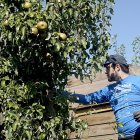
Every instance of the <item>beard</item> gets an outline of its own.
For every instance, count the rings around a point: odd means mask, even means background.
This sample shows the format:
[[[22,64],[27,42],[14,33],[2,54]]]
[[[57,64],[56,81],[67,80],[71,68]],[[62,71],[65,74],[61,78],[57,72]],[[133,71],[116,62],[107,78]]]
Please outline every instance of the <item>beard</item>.
[[[120,79],[118,75],[116,73],[112,73],[109,77],[108,75],[108,80],[109,82],[118,81]]]

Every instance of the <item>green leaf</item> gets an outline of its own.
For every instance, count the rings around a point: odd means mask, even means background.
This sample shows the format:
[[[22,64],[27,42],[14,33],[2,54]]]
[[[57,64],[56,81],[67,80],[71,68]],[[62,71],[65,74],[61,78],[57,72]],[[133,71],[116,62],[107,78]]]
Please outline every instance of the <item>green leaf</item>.
[[[70,16],[74,15],[73,14],[73,10],[74,9],[70,8],[68,10]]]
[[[12,33],[13,32],[9,32],[8,36],[8,40],[11,41],[12,41],[12,36],[13,38]]]
[[[114,12],[113,8],[110,8],[110,12],[113,16]]]
[[[17,129],[18,121],[15,121],[12,125],[13,132],[14,131]]]
[[[46,134],[45,133],[41,133],[39,136],[39,140],[44,140],[46,136]]]
[[[25,132],[27,136],[28,140],[31,140],[32,134],[32,132],[27,130]]]
[[[77,12],[79,11],[75,11],[74,13],[74,17],[77,18],[78,18],[79,13]]]
[[[123,125],[120,121],[117,125],[119,126],[117,127],[123,127]]]
[[[66,58],[68,54],[66,53],[68,52],[64,52],[63,54],[64,58]]]
[[[18,109],[19,107],[16,103],[9,101],[8,104],[9,108],[11,108]]]
[[[84,48],[86,49],[87,47],[87,42],[85,38],[81,40],[81,42]]]
[[[58,52],[59,52],[62,46],[63,45],[59,42],[56,42],[55,47],[55,51]]]
[[[74,47],[75,46],[69,46],[65,49],[67,49],[68,53],[71,52]]]
[[[22,35],[21,39],[22,38],[23,41],[25,39],[26,29],[26,27],[24,25],[22,29],[21,28]]]
[[[33,102],[32,107],[36,107],[34,106],[38,105],[38,103],[34,103]]]

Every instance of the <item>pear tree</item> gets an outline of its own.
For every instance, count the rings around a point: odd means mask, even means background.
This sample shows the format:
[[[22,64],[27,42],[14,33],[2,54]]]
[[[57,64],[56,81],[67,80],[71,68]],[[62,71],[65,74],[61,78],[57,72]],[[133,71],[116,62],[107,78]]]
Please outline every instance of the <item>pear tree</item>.
[[[79,129],[84,129],[87,125],[82,122],[84,121],[78,121],[69,114],[69,108],[67,98],[62,96],[68,81],[69,76],[73,75],[82,79],[86,76],[90,76],[93,71],[95,72],[101,69],[102,64],[107,55],[107,51],[110,46],[110,37],[109,30],[111,26],[110,22],[113,11],[114,0],[48,0],[44,1],[38,0],[0,0],[0,12],[1,10],[0,19],[0,109],[3,115],[3,129],[1,132],[2,137],[11,140],[27,139],[32,140],[39,139],[37,140],[50,139],[68,139],[68,132],[76,131]]]

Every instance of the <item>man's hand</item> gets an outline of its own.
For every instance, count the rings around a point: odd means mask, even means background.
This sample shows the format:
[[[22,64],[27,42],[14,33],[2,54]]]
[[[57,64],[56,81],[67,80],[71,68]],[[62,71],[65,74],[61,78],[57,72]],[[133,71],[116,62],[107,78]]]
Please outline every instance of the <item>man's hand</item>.
[[[134,115],[134,119],[138,122],[140,122],[140,110],[138,111],[136,111],[132,114]]]
[[[62,96],[66,97],[70,102],[74,102],[78,100],[78,97],[72,96],[74,95],[70,92],[66,91],[62,93]]]

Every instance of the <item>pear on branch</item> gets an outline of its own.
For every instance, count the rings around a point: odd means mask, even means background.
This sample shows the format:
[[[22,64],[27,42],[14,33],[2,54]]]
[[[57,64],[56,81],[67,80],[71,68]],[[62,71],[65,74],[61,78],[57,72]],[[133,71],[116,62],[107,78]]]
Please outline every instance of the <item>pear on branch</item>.
[[[64,33],[57,33],[60,39],[64,41],[67,39],[67,35]]]
[[[32,3],[28,2],[25,2],[23,5],[24,10],[25,9],[28,9],[32,7]]]
[[[40,31],[44,31],[48,28],[48,24],[44,21],[39,21],[37,24],[37,29]]]

